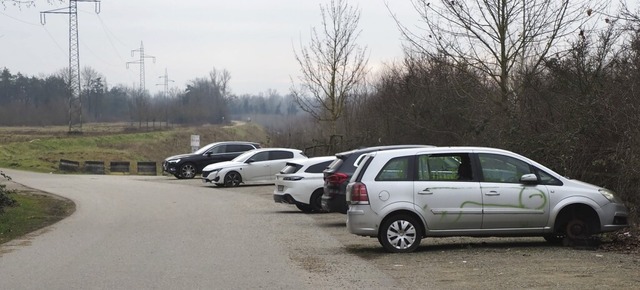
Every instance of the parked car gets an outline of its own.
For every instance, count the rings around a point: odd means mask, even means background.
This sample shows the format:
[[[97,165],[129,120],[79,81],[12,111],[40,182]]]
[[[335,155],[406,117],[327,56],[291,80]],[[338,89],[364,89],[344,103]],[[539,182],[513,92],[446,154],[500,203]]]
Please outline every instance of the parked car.
[[[328,212],[338,212],[346,214],[349,206],[346,202],[346,187],[359,162],[363,154],[376,151],[407,148],[426,147],[434,147],[427,145],[390,145],[388,146],[367,147],[339,153],[335,154],[336,160],[323,172],[324,176],[324,182],[323,195],[321,201],[322,209]]]
[[[293,204],[300,210],[304,212],[322,212],[321,199],[323,192],[323,171],[337,157],[333,156],[323,156],[313,158],[292,160],[286,163],[286,166],[276,175],[275,186],[273,196],[275,203],[282,203]]]
[[[249,151],[242,154],[230,161],[220,162],[206,166],[202,171],[203,182],[213,184],[219,186],[235,187],[243,183],[269,183],[273,184],[275,181],[275,175],[285,166],[286,162],[292,159],[307,158],[301,150],[285,148],[262,148]]]
[[[232,160],[244,152],[261,147],[259,143],[242,141],[224,141],[209,144],[192,153],[177,155],[166,158],[162,163],[163,171],[175,176],[177,179],[191,179],[202,172],[202,169],[207,165],[219,162]]]
[[[612,191],[576,180],[569,179],[536,162],[515,153],[499,149],[472,147],[435,147],[383,151],[366,154],[348,186],[348,201],[347,228],[353,234],[378,238],[381,245],[389,252],[411,252],[417,248],[423,237],[468,236],[543,236],[548,242],[569,244],[587,241],[593,234],[618,230],[628,226],[628,210]]]

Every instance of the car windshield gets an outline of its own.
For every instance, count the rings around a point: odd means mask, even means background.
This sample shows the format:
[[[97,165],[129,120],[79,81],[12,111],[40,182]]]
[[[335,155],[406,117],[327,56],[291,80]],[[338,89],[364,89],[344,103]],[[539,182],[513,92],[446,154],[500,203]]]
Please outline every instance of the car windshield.
[[[216,144],[214,143],[210,143],[212,144],[209,144],[201,148],[194,152],[194,154],[200,155],[205,153],[208,150]]]

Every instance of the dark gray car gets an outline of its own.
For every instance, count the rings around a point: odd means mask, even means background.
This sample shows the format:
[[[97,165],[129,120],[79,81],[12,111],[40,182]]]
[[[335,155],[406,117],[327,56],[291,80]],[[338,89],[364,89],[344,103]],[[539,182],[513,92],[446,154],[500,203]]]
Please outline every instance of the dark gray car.
[[[203,168],[208,165],[224,161],[229,161],[240,155],[241,153],[261,147],[259,143],[242,141],[224,141],[209,144],[192,153],[177,155],[166,158],[163,162],[163,171],[173,175],[177,178],[182,179],[190,179],[201,173]]]
[[[357,167],[358,160],[363,154],[377,151],[397,149],[424,147],[434,147],[429,145],[390,145],[386,146],[367,147],[339,153],[335,154],[337,159],[329,165],[323,172],[324,176],[324,192],[321,200],[322,210],[329,212],[338,212],[346,214],[348,209],[346,201],[346,187],[350,179]]]

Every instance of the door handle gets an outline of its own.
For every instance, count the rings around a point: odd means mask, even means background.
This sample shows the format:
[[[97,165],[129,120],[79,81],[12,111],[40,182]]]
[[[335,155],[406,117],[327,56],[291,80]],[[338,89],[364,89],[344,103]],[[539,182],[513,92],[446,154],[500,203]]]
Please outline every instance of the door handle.
[[[434,193],[428,188],[427,188],[423,189],[424,190],[418,192],[419,195],[431,195]]]
[[[485,195],[488,196],[499,196],[500,194],[496,191],[488,191],[490,192],[486,192]]]

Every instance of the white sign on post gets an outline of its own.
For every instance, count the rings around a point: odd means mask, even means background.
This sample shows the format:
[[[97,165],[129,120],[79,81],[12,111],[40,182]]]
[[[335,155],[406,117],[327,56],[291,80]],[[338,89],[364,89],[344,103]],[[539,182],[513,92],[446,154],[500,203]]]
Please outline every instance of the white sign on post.
[[[200,136],[198,135],[191,135],[191,146],[192,152],[194,152],[198,150],[200,146]]]

